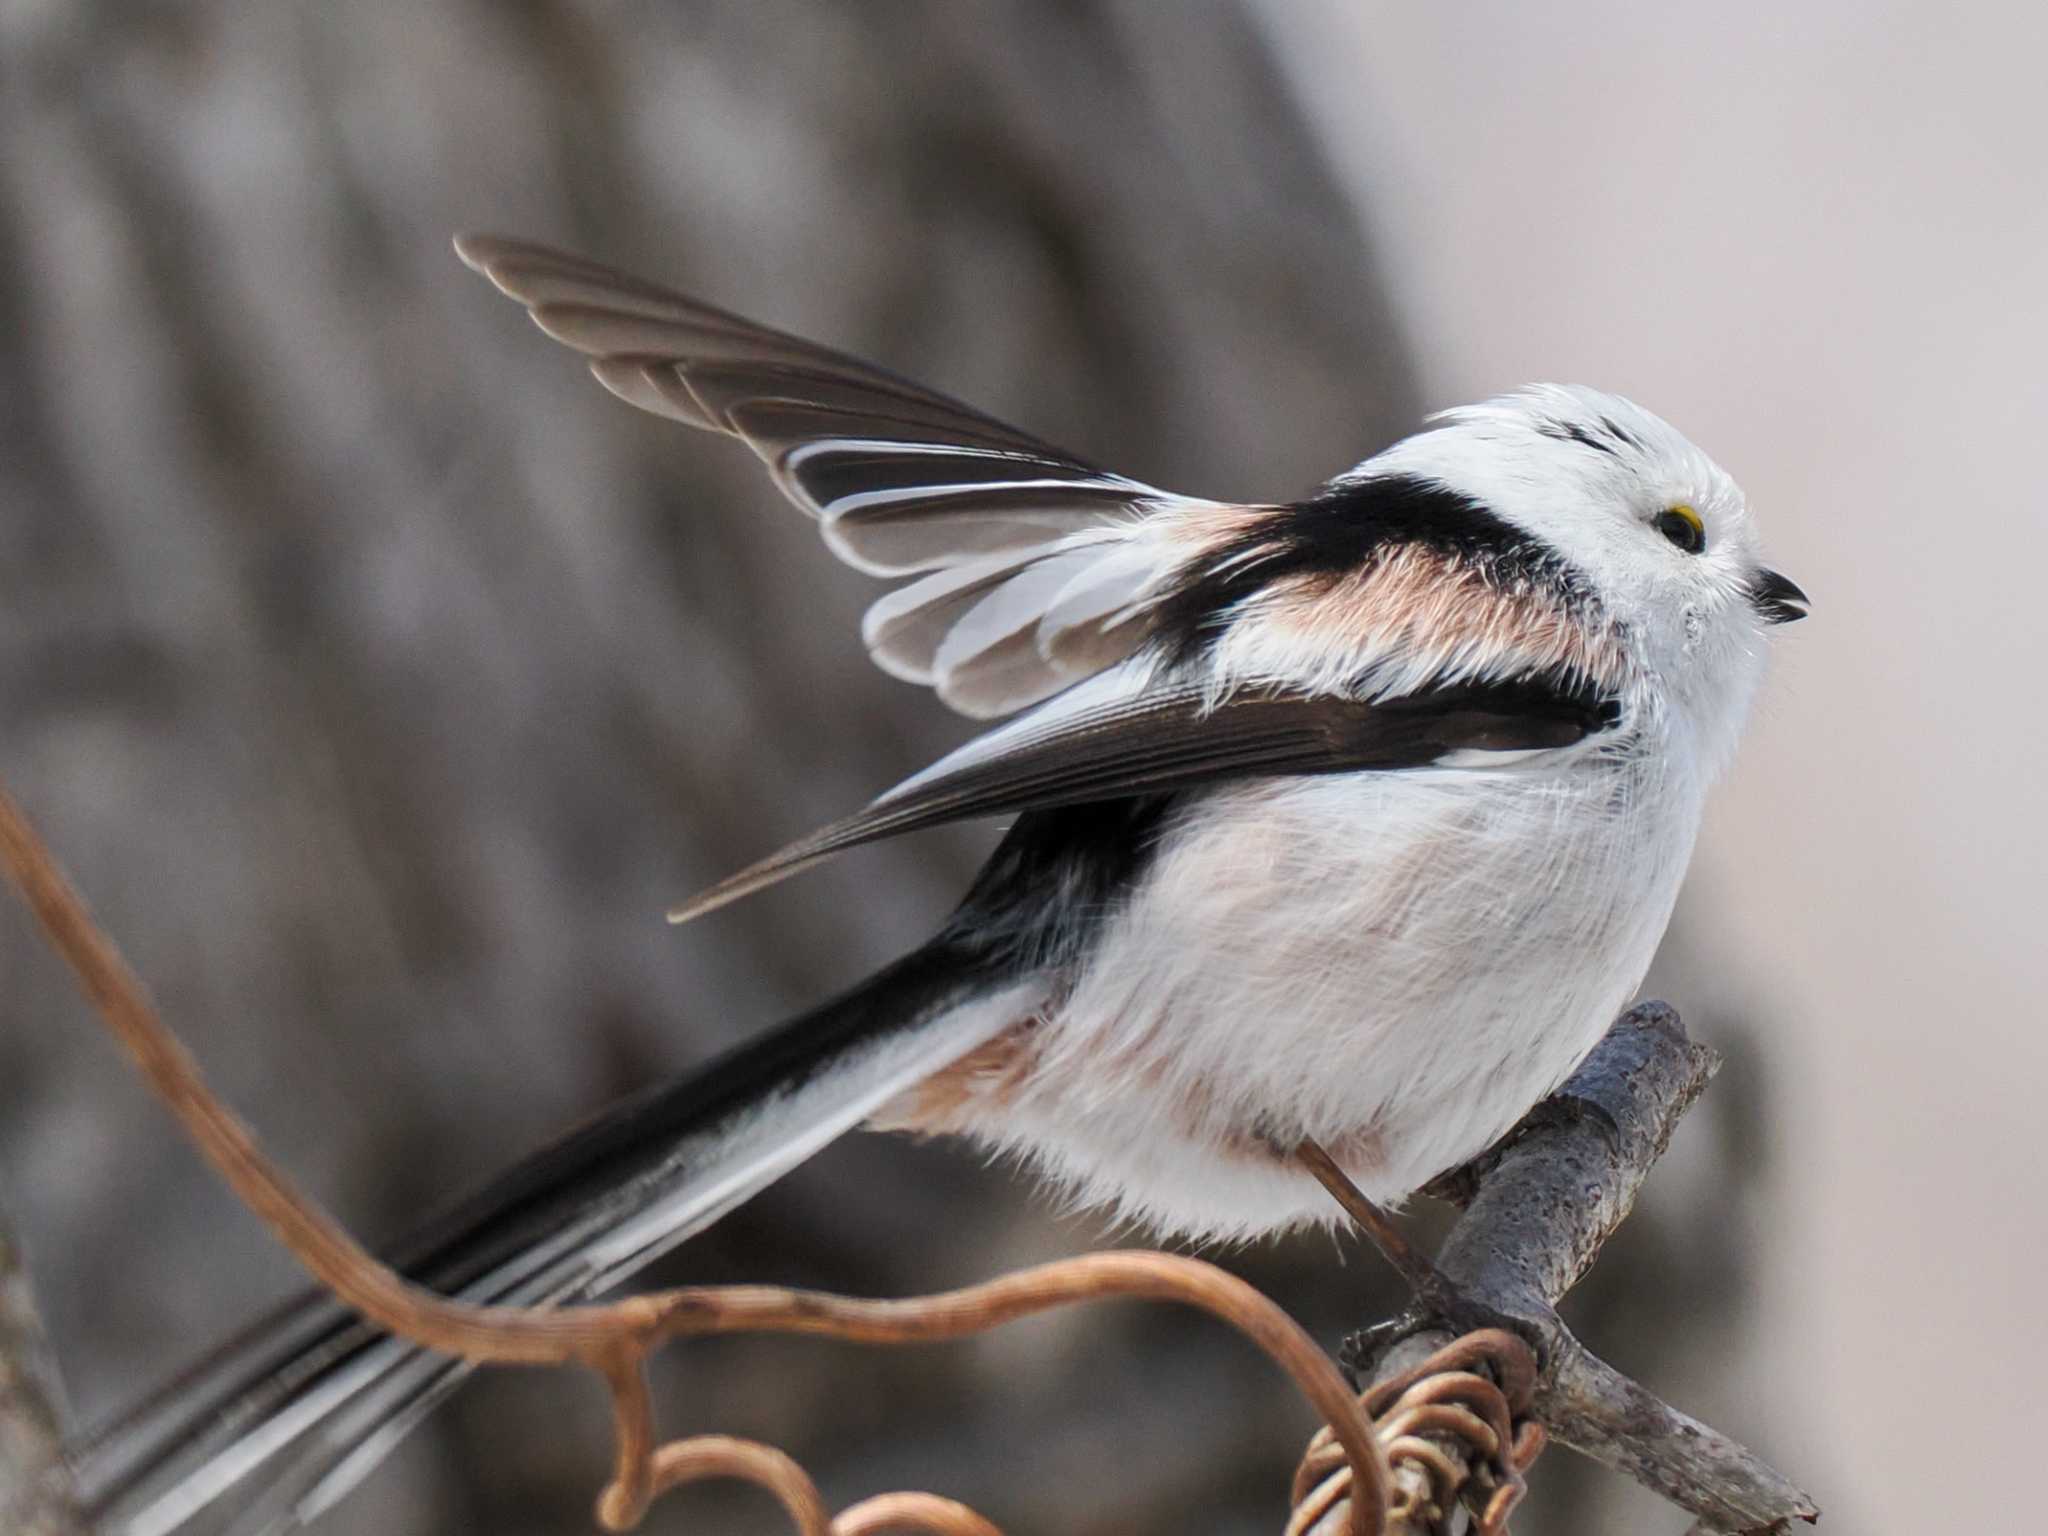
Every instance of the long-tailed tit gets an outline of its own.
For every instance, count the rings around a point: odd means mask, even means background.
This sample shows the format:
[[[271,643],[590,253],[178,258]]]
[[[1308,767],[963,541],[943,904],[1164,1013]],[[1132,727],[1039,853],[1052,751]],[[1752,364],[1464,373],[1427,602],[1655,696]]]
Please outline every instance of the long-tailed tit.
[[[729,1055],[620,1106],[519,1167],[409,1245],[408,1272],[473,1301],[566,1301],[610,1287],[857,1126],[960,1134],[1023,1155],[1069,1193],[1170,1233],[1232,1239],[1328,1217],[1337,1209],[1287,1148],[1318,1143],[1368,1198],[1393,1201],[1483,1150],[1574,1069],[1640,982],[1671,914],[1710,783],[1729,760],[1760,677],[1769,628],[1805,612],[1802,592],[1759,560],[1756,533],[1735,483],[1668,424],[1624,400],[1581,387],[1539,386],[1452,412],[1297,502],[1241,506],[1181,496],[1100,469],[948,398],[848,357],[577,258],[507,239],[473,237],[457,250],[630,404],[744,442],[842,560],[899,584],[867,611],[862,638],[880,667],[997,726],[848,817],[716,886],[673,914],[693,917],[857,844],[963,818],[1015,818],[960,907],[931,941],[857,986]],[[464,1376],[462,1366],[407,1350],[314,1297],[269,1320],[114,1428],[84,1463],[110,1530],[168,1532],[228,1488],[252,1530],[289,1525],[327,1505]]]

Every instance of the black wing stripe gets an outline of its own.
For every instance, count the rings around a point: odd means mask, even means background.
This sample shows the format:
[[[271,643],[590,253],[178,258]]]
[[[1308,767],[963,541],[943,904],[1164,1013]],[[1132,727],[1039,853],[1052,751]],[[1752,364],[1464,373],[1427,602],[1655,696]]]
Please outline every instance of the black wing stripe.
[[[688,921],[861,844],[955,821],[1179,790],[1254,776],[1296,776],[1423,767],[1466,750],[1513,751],[1568,747],[1613,723],[1613,706],[1584,694],[1520,684],[1464,687],[1380,702],[1280,694],[1246,694],[1210,708],[1198,689],[1145,693],[1019,736],[1007,750],[916,781],[722,881],[669,913],[671,922]]]
[[[992,451],[969,452],[952,448],[916,450],[897,443],[881,441],[840,446],[823,444],[789,454],[783,467],[790,478],[821,508],[856,495],[940,486],[963,491],[985,485],[1007,485],[1029,480],[1052,480],[1081,485],[1120,485],[1128,488],[1128,482],[1106,478],[1072,463]]]

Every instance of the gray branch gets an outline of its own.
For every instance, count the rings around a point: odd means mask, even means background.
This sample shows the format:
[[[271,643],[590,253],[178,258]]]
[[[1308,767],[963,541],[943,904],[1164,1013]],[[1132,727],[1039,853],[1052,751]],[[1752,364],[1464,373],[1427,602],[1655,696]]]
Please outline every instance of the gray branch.
[[[1629,1213],[1644,1179],[1664,1150],[1674,1127],[1719,1067],[1717,1054],[1689,1040],[1677,1013],[1662,1003],[1645,1003],[1623,1016],[1576,1074],[1485,1158],[1452,1176],[1436,1191],[1466,1208],[1438,1255],[1439,1268],[1464,1296],[1511,1319],[1542,1345],[1545,1360],[1533,1412],[1551,1437],[1641,1482],[1699,1517],[1695,1533],[1779,1531],[1819,1515],[1812,1501],[1754,1453],[1668,1405],[1585,1349],[1559,1319],[1554,1306],[1589,1269],[1606,1241]],[[1450,1331],[1434,1326],[1410,1334],[1371,1365],[1375,1380],[1396,1376],[1451,1340]],[[1343,1505],[1317,1526],[1317,1536],[1342,1530]],[[1461,1458],[1459,1445],[1446,1440],[1445,1454]]]
[[[4,1208],[0,1208],[0,1530],[15,1536],[85,1536],[87,1527],[75,1504],[68,1466],[63,1456],[60,1400],[55,1371],[35,1305],[27,1267]]]

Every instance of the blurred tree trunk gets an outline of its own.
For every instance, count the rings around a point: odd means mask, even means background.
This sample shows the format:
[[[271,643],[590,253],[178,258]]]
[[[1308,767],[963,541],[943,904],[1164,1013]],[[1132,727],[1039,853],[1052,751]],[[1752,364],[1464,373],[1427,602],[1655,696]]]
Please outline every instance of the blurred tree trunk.
[[[978,835],[881,848],[679,935],[660,924],[662,905],[893,781],[966,732],[926,696],[871,671],[853,635],[873,585],[834,564],[743,455],[617,406],[458,267],[446,244],[456,227],[490,227],[557,241],[879,359],[1130,473],[1207,494],[1286,495],[1364,456],[1413,420],[1409,372],[1368,252],[1253,24],[1234,5],[744,4],[120,6],[23,2],[0,8],[0,680],[8,774],[217,1080],[296,1169],[368,1234],[390,1233],[603,1099],[756,1030],[918,937],[965,881]],[[825,1363],[717,1346],[689,1356],[686,1417],[779,1438],[853,1493],[899,1481],[943,1486],[1030,1530],[1122,1529],[1204,1510],[1204,1529],[1269,1529],[1296,1424],[1258,1364],[1185,1321],[1118,1317],[1041,1329],[1032,1362],[988,1352]],[[264,1239],[212,1186],[92,1035],[23,923],[1,927],[11,1017],[0,1037],[0,1159],[34,1236],[52,1329],[82,1404],[103,1413],[295,1281]],[[884,1290],[930,1286],[1080,1241],[967,1160],[881,1143],[841,1150],[682,1257],[683,1270]],[[581,1529],[602,1425],[511,1378],[487,1384],[326,1528]],[[1092,1412],[1077,1421],[1062,1351],[1084,1337],[1096,1351]]]
[[[18,1238],[6,1207],[0,1204],[0,1528],[16,1536],[83,1536],[85,1528],[76,1507],[62,1452],[61,1392]]]

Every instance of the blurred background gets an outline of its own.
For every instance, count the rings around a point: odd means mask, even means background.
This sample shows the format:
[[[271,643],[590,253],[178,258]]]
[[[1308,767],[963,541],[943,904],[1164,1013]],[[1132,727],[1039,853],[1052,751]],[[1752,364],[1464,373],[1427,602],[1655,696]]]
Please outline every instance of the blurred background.
[[[624,408],[453,260],[448,234],[483,227],[553,240],[872,357],[1145,480],[1214,496],[1286,496],[1369,454],[1433,409],[1541,377],[1599,383],[1671,417],[1743,481],[1776,560],[1814,594],[1815,618],[1786,634],[1748,747],[1713,810],[1673,934],[1649,984],[1731,1060],[1570,1313],[1592,1347],[1787,1468],[1842,1530],[2008,1527],[2010,1482],[2048,1426],[2025,1367],[2048,1343],[2035,1277],[2048,1250],[2039,1156],[2043,875],[2039,438],[2048,415],[2045,15],[2037,6],[1256,3],[492,4],[480,1],[156,5],[0,0],[0,764],[228,1099],[358,1232],[386,1237],[607,1099],[761,1029],[919,939],[966,883],[988,829],[872,849],[680,932],[663,905],[862,800],[969,732],[926,695],[870,670],[853,635],[872,583],[832,562],[741,452]],[[926,1353],[756,1342],[692,1346],[663,1362],[664,1427],[759,1435],[798,1454],[835,1503],[900,1485],[963,1497],[1015,1532],[1276,1531],[1308,1413],[1248,1348],[1197,1319],[1138,1308],[1075,1313]],[[99,1419],[296,1283],[291,1267],[184,1149],[18,915],[0,919],[0,1193],[23,1227],[78,1421]],[[1106,1240],[956,1148],[853,1138],[673,1258],[659,1281],[752,1279],[895,1294],[958,1283]],[[325,1531],[584,1531],[607,1437],[597,1394],[534,1375],[479,1380],[321,1528]],[[1225,1256],[1329,1342],[1393,1302],[1370,1257],[1320,1238]],[[1541,1463],[1523,1532],[1680,1531],[1677,1512],[1559,1451]],[[650,1529],[781,1530],[765,1499],[704,1489],[658,1508]]]

